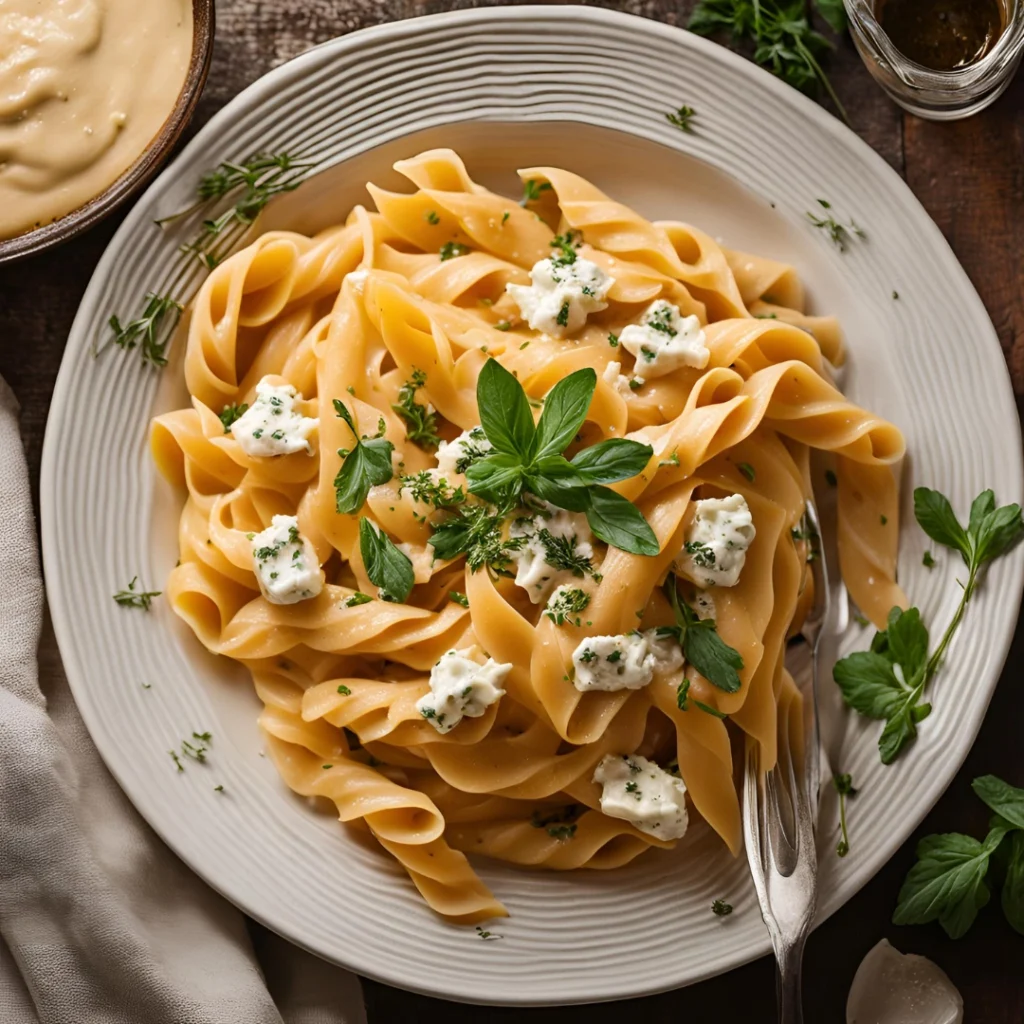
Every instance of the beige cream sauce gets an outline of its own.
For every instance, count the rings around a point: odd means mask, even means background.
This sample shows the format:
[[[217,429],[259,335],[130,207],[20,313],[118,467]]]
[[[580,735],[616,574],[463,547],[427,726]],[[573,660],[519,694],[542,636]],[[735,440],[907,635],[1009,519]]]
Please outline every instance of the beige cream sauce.
[[[190,60],[193,33],[191,0],[0,0],[0,238],[13,237],[67,214],[104,190],[140,156],[172,111],[185,80]]]

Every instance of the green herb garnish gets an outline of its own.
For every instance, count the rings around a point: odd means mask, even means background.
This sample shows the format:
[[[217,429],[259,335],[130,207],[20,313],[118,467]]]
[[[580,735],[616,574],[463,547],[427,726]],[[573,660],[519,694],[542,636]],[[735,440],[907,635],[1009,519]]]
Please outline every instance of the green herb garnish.
[[[386,534],[367,518],[361,518],[359,522],[360,552],[369,580],[377,586],[382,600],[401,603],[407,600],[415,583],[412,564],[408,556],[397,547]]]
[[[426,385],[426,373],[414,368],[412,376],[399,390],[397,403],[392,404],[392,408],[405,421],[408,440],[427,451],[435,450],[441,441],[436,430],[437,415],[425,406],[415,401],[415,392]]]
[[[370,488],[390,481],[393,476],[392,460],[393,444],[384,438],[385,424],[382,417],[379,421],[377,434],[372,437],[359,436],[351,414],[346,406],[339,399],[333,399],[333,405],[337,416],[344,420],[357,440],[353,449],[338,449],[338,455],[344,460],[333,482],[336,493],[336,511],[340,514],[351,514],[357,512],[364,504]]]
[[[440,249],[440,259],[442,262],[468,254],[471,250],[465,244],[451,241],[447,241]]]
[[[152,600],[161,595],[159,591],[150,592],[135,589],[139,577],[135,576],[128,585],[127,589],[121,590],[114,594],[113,598],[117,604],[124,607],[139,608],[145,611],[150,611]]]
[[[233,424],[247,411],[249,407],[247,403],[225,405],[219,416],[219,418],[224,428],[224,434],[229,433]]]
[[[997,850],[1006,854],[1001,900],[1005,918],[1015,930],[1024,935],[1024,790],[1010,785],[995,776],[989,775],[974,779],[972,789],[995,814],[985,839],[980,841],[968,835],[953,833],[926,836],[917,844],[917,861],[908,874],[900,891],[892,923],[899,925],[922,924],[937,920],[951,939],[961,937],[973,923],[979,910],[990,901],[990,891],[987,884],[991,859]]]
[[[667,121],[672,125],[684,132],[689,134],[693,134],[693,129],[691,122],[697,112],[691,107],[687,105],[683,105],[677,109],[674,113],[667,113],[665,116]]]
[[[464,608],[469,608],[469,600],[466,594],[453,590],[448,594],[450,600]]]
[[[846,798],[855,796],[858,790],[853,787],[851,775],[834,773],[832,781],[839,796],[840,823],[841,837],[837,844],[836,852],[839,857],[845,857],[848,853],[850,848],[846,817]]]
[[[95,350],[94,355],[98,356],[110,344],[114,344],[129,352],[138,347],[142,363],[158,368],[167,364],[166,349],[183,308],[173,297],[148,292],[144,300],[145,304],[140,315],[123,325],[118,316],[112,315],[107,322],[114,335],[106,343]]]
[[[529,179],[524,182],[523,196],[519,204],[524,207],[529,203],[538,200],[543,192],[551,190],[553,186],[548,182],[541,182],[535,179]]]
[[[1020,506],[1014,504],[996,508],[992,490],[983,491],[972,504],[966,528],[957,519],[947,498],[929,488],[917,488],[914,493],[914,510],[918,523],[933,541],[959,552],[968,571],[959,604],[937,648],[928,655],[929,634],[916,607],[905,612],[897,607],[890,610],[887,630],[876,633],[869,651],[855,653],[837,662],[832,673],[848,706],[868,717],[887,721],[879,741],[881,761],[889,765],[916,735],[916,726],[931,712],[931,704],[920,702],[926,688],[940,666],[946,650],[962,620],[985,565],[1011,548],[1024,532]]]
[[[582,624],[579,613],[586,609],[590,602],[590,595],[581,589],[575,588],[562,587],[554,593],[548,602],[543,614],[547,617],[556,625],[562,625],[567,621],[578,627]]]
[[[851,219],[848,224],[839,223],[830,212],[832,206],[828,201],[818,198],[817,202],[827,212],[821,216],[807,210],[806,215],[810,222],[816,227],[824,230],[832,242],[841,252],[845,252],[847,244],[854,237],[861,239],[866,239],[866,233]]]
[[[725,643],[718,634],[715,620],[710,618],[701,619],[693,609],[679,598],[676,576],[670,572],[664,584],[664,590],[676,619],[676,626],[658,627],[657,634],[663,636],[673,636],[680,642],[685,660],[713,685],[726,692],[733,693],[740,689],[741,681],[737,672],[744,667],[743,657],[735,649]],[[680,695],[677,691],[677,704],[683,706],[686,702],[686,691]],[[713,709],[707,709],[710,713],[720,714]]]
[[[344,606],[348,608],[359,606],[370,602],[374,599],[370,595],[357,591],[344,601]]]
[[[721,917],[727,916],[733,912],[733,906],[724,900],[720,899],[717,899],[713,901],[711,908],[714,915]]]

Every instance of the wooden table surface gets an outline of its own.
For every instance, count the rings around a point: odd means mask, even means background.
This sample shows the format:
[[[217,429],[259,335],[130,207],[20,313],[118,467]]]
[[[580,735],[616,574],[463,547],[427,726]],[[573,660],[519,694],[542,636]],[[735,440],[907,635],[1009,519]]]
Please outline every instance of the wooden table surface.
[[[993,107],[972,119],[942,126],[902,114],[874,85],[847,38],[830,61],[831,76],[857,132],[901,173],[945,234],[981,296],[998,331],[1020,406],[1024,379],[1024,72]],[[863,954],[884,935],[900,949],[928,955],[944,968],[964,996],[969,1024],[1020,1024],[1024,1019],[1024,940],[1009,928],[995,904],[984,911],[967,937],[954,943],[936,926],[897,929],[889,923],[899,886],[913,859],[913,845],[921,834],[939,831],[984,831],[986,815],[970,791],[970,779],[989,772],[1024,786],[1021,727],[1024,716],[1024,632],[1019,628],[1009,661],[979,737],[963,769],[922,826],[872,882],[814,933],[805,962],[807,1021],[841,1022],[850,982]],[[54,381],[75,311],[96,264],[120,219],[116,216],[64,247],[0,270],[0,371],[22,403],[22,422],[36,497],[43,434]],[[268,70],[320,41],[380,22],[480,4],[463,0],[219,0],[214,62],[194,127],[198,127],[241,89]],[[536,1023],[586,1018],[595,1023],[619,1021],[624,1013],[656,1024],[680,1019],[756,1023],[774,1021],[774,962],[765,958],[685,991],[582,1010],[551,1009],[526,1011],[445,1004],[373,983],[365,983],[370,1024],[426,1020],[437,1012],[451,1024],[522,1021]],[[693,0],[628,0],[604,5],[683,26]]]

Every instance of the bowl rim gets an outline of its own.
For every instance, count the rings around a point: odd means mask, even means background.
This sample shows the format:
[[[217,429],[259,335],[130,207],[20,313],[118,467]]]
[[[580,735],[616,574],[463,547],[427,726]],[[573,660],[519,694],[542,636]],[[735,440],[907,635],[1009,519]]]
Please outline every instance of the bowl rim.
[[[193,26],[192,50],[185,79],[174,106],[156,134],[139,156],[107,187],[80,206],[49,223],[8,239],[0,239],[0,264],[14,261],[56,246],[81,233],[107,216],[150,180],[160,168],[188,126],[206,82],[211,64],[215,31],[215,0],[192,0]]]

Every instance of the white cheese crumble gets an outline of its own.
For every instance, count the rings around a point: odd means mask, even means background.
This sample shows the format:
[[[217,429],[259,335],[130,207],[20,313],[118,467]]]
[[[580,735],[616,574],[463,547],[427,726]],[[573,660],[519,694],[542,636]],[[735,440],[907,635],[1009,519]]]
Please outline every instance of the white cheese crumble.
[[[650,683],[656,673],[671,673],[683,667],[683,657],[679,642],[672,636],[659,636],[655,629],[621,635],[588,637],[579,643],[572,656],[574,671],[573,683],[577,690],[584,692],[595,690],[605,691],[636,690]]]
[[[582,567],[577,571],[563,567],[570,559],[585,563],[593,559],[592,535],[585,515],[548,506],[548,511],[529,518],[517,519],[512,525],[509,532],[510,540],[523,539],[522,545],[513,552],[517,568],[515,583],[526,590],[533,604],[545,603],[556,588],[574,579],[582,579],[586,573]]]
[[[642,386],[647,381],[641,376],[628,376],[621,373],[621,362],[613,361],[608,363],[603,373],[603,379],[614,387],[622,396],[627,397]]]
[[[431,690],[417,701],[416,706],[421,715],[441,734],[449,732],[465,717],[478,718],[506,692],[500,686],[513,665],[497,663],[489,657],[482,665],[473,659],[480,654],[476,647],[465,650],[448,650],[432,668],[429,682]]]
[[[635,755],[606,755],[596,767],[592,781],[601,785],[600,809],[606,816],[627,820],[640,831],[663,840],[681,839],[688,827],[688,815],[685,801],[686,789],[683,779],[669,773],[643,756]]]
[[[262,592],[267,601],[273,604],[288,605],[317,596],[322,591],[323,579],[315,550],[310,542],[299,533],[296,516],[275,515],[271,526],[259,533],[251,535],[251,540],[255,572]]]
[[[256,397],[249,409],[231,425],[230,431],[244,452],[251,457],[270,457],[304,451],[312,456],[314,448],[308,438],[318,425],[318,419],[305,417],[295,409],[295,403],[303,398],[291,385],[273,385],[264,377],[256,386]]]
[[[704,369],[711,355],[705,344],[705,336],[698,317],[694,315],[682,317],[678,308],[664,300],[656,300],[645,311],[639,324],[630,324],[619,332],[620,345],[635,357],[637,370],[642,371],[647,378],[663,376],[685,366]]]
[[[482,428],[478,426],[462,433],[450,442],[441,441],[436,454],[438,469],[445,473],[464,473],[472,463],[489,454],[493,448]]]
[[[522,315],[532,329],[560,338],[577,330],[584,325],[589,314],[607,308],[606,296],[615,281],[592,261],[576,256],[570,261],[564,256],[540,260],[534,265],[530,273],[532,283],[529,287],[510,283],[505,287],[520,309]]]
[[[365,269],[359,269],[346,274],[344,280],[348,281],[356,292],[360,293],[363,291],[369,272]]]
[[[688,531],[683,551],[675,560],[675,567],[700,586],[734,586],[738,581],[745,562],[746,553],[756,534],[749,508],[742,495],[734,494],[725,498],[700,500],[696,502],[696,514]]]

